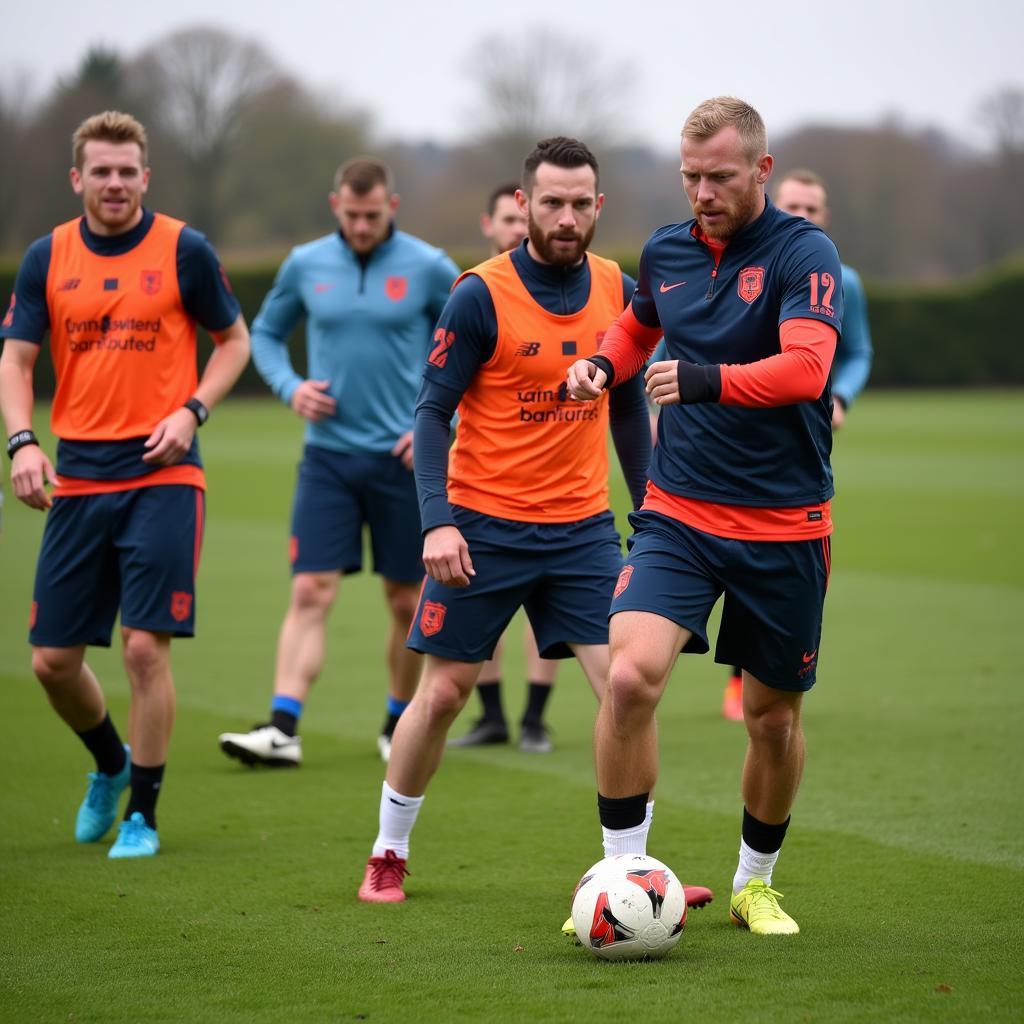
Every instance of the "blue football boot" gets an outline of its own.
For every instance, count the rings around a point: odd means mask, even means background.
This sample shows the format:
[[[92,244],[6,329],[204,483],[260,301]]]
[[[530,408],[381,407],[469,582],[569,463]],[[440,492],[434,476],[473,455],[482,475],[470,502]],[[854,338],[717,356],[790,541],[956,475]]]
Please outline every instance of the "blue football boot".
[[[110,859],[132,858],[154,856],[159,850],[160,846],[157,831],[147,824],[142,813],[136,811],[126,820],[121,823],[117,839],[107,855]]]
[[[121,794],[130,782],[131,756],[129,747],[125,745],[125,765],[121,772],[112,776],[97,771],[88,773],[89,785],[85,798],[77,814],[75,834],[76,841],[80,843],[89,843],[99,841],[109,830],[117,817],[117,805]]]

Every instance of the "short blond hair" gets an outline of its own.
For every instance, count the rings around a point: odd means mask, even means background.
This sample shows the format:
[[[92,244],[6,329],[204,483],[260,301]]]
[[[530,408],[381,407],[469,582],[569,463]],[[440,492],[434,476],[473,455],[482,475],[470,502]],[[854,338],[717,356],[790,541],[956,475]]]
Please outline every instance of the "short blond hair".
[[[148,153],[148,142],[145,127],[131,115],[118,111],[109,110],[89,117],[77,127],[72,136],[72,147],[73,165],[81,171],[84,163],[84,146],[89,141],[102,141],[117,144],[135,143],[139,146],[143,168],[147,165]]]
[[[681,133],[684,138],[695,140],[706,140],[728,126],[735,127],[747,155],[754,162],[767,152],[767,135],[764,123],[759,113],[751,106],[738,98],[726,96],[706,100],[697,106],[687,117]]]
[[[827,187],[823,178],[814,171],[804,168],[795,168],[787,172],[778,179],[774,189],[774,195],[777,196],[782,185],[788,181],[794,181],[802,185],[820,187],[827,201]]]

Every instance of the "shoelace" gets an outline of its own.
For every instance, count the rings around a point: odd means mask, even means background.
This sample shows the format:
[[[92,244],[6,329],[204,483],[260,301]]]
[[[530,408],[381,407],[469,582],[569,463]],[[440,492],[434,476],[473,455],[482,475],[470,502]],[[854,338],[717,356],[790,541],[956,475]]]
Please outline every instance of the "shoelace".
[[[384,857],[372,857],[369,863],[372,870],[371,885],[374,890],[378,890],[386,888],[400,888],[404,877],[410,873],[405,866],[405,862],[401,859],[391,850],[386,850]]]
[[[756,887],[749,897],[749,904],[748,917],[753,917],[755,913],[759,916],[781,917],[783,913],[776,902],[779,899],[784,898],[782,893],[765,885]]]
[[[146,837],[146,831],[149,825],[144,821],[136,821],[130,818],[122,822],[121,839],[125,845],[142,845]]]

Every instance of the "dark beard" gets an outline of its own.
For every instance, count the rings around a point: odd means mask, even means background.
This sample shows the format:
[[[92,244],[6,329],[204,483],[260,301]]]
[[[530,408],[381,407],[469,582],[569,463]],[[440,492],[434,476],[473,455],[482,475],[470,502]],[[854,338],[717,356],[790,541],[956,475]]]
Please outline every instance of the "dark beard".
[[[543,261],[558,266],[573,266],[581,261],[594,235],[596,228],[596,219],[592,224],[587,234],[573,236],[577,244],[572,250],[556,249],[552,244],[552,239],[560,237],[555,233],[547,237],[530,216],[528,223],[529,241]]]
[[[720,223],[711,228],[706,227],[701,222],[701,230],[706,237],[713,238],[720,241],[727,241],[755,219],[763,212],[763,200],[758,190],[754,189],[744,200],[734,213],[729,216],[724,223]]]

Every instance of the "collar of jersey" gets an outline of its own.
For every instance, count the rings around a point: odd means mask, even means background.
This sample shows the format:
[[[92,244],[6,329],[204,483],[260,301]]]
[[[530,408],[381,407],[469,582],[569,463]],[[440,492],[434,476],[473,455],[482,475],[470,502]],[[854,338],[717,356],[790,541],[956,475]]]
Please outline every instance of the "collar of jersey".
[[[139,223],[127,231],[116,235],[109,236],[96,234],[89,229],[85,216],[80,217],[80,234],[83,242],[90,251],[96,255],[109,257],[123,255],[137,246],[144,238],[153,224],[154,218],[153,212],[143,207],[142,218]]]

